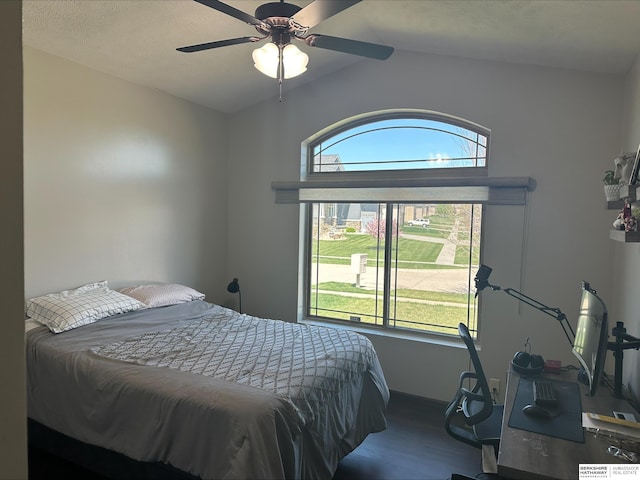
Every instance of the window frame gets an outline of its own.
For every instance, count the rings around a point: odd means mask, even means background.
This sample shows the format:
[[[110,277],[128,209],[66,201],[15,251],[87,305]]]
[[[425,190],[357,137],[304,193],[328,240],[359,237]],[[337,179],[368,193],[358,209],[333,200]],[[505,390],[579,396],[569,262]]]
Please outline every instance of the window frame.
[[[484,177],[488,175],[491,133],[489,129],[478,124],[461,118],[446,114],[432,111],[413,109],[394,109],[364,114],[349,118],[330,126],[311,136],[302,144],[301,175],[301,181],[314,181],[314,179],[338,177],[354,181],[379,178],[383,171],[386,177],[396,178],[436,178],[451,177],[451,172],[455,171],[455,177]],[[483,135],[487,138],[486,153],[486,161],[484,166],[468,167],[370,171],[354,172],[345,171],[337,172],[313,172],[313,147],[318,144],[347,131],[364,125],[394,119],[409,119],[433,121],[447,124],[469,130]],[[430,173],[426,177],[424,174],[425,170]]]
[[[388,336],[424,339],[430,337],[441,339],[446,335],[434,332],[421,332],[368,324],[357,326],[341,320],[308,315],[311,294],[310,277],[312,258],[312,244],[308,234],[312,229],[313,216],[311,204],[324,202],[345,203],[482,203],[483,219],[486,205],[526,205],[527,192],[535,189],[535,182],[529,177],[490,177],[491,133],[489,129],[475,123],[446,114],[430,111],[411,109],[394,109],[363,114],[343,120],[316,133],[302,143],[300,181],[274,181],[272,187],[276,193],[276,203],[300,203],[298,314],[298,322],[330,324],[341,328],[360,329],[371,332],[383,331]],[[486,159],[483,166],[398,170],[313,172],[313,156],[314,146],[348,130],[370,123],[399,118],[436,121],[473,131],[486,137]],[[477,306],[477,330],[480,328],[480,306]],[[399,191],[408,195],[395,198]],[[379,195],[385,192],[391,196]],[[485,242],[483,231],[481,241]]]
[[[312,232],[314,224],[313,211],[316,203],[301,204],[301,223],[300,238],[301,246],[299,260],[299,283],[298,322],[314,324],[338,326],[342,328],[381,333],[392,337],[427,340],[457,337],[457,333],[450,334],[441,332],[391,326],[391,322],[399,320],[384,316],[390,313],[391,292],[389,288],[391,283],[390,278],[395,267],[390,258],[395,240],[391,241],[388,249],[386,245],[389,238],[384,238],[385,246],[383,254],[385,268],[383,270],[384,279],[383,283],[384,287],[381,292],[382,298],[382,324],[372,324],[367,322],[355,323],[340,319],[310,314],[312,290],[312,281],[311,276],[313,261],[313,235],[304,235]],[[396,221],[401,202],[387,201],[381,200],[373,203],[384,205],[386,212],[393,211],[395,215],[385,215],[386,231],[390,233],[393,229],[392,222]],[[474,338],[478,336],[480,321],[480,306],[476,305],[475,328],[466,322]],[[484,243],[484,224],[485,208],[484,204],[479,204],[482,225],[480,235],[480,244]],[[465,202],[441,202],[441,204],[449,203],[458,204]],[[467,305],[467,313],[471,306]],[[389,269],[385,267],[391,265]]]

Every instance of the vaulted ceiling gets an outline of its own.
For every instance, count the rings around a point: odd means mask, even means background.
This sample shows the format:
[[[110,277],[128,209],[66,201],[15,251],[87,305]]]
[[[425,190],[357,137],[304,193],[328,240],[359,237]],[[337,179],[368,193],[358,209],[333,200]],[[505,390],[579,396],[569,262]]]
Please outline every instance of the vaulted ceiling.
[[[192,0],[24,0],[23,5],[24,26],[23,44],[132,82],[160,90],[222,112],[234,112],[278,94],[277,82],[254,69],[251,53],[259,44],[244,44],[187,54],[176,51],[177,47],[257,34],[254,27]],[[313,27],[311,32],[388,45],[399,51],[417,52],[575,69],[594,72],[625,73],[640,52],[640,0],[364,0]],[[309,82],[358,62],[380,61],[308,46],[298,41],[297,46],[310,56],[308,71],[299,77],[285,81],[289,88]],[[263,0],[227,0],[227,4],[252,15]],[[288,0],[303,8],[311,0]]]

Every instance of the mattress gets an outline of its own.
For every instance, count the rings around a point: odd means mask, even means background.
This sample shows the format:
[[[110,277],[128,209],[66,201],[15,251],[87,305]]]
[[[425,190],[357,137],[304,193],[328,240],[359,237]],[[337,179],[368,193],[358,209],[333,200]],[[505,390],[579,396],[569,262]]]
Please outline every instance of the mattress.
[[[202,478],[256,479],[263,478],[331,478],[340,459],[359,445],[368,434],[386,429],[385,416],[389,393],[376,352],[367,338],[354,332],[252,317],[201,300],[187,303],[120,314],[59,334],[53,334],[45,327],[30,328],[26,334],[27,351],[28,415],[33,420],[80,441],[118,452],[136,460],[163,463]]]

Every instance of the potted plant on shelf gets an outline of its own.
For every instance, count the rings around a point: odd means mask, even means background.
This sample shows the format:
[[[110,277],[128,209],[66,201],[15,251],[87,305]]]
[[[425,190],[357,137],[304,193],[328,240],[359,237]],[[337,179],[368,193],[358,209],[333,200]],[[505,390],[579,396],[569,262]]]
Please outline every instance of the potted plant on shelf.
[[[615,178],[615,174],[613,170],[607,170],[603,179],[604,185],[605,196],[607,201],[614,201],[620,199],[620,188],[621,186],[618,179]]]

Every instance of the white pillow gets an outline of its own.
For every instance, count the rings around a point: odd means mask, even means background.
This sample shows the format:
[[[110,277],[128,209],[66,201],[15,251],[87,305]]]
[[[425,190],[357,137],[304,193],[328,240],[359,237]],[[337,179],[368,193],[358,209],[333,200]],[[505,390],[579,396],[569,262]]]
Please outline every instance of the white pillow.
[[[148,284],[118,289],[118,292],[128,295],[144,303],[147,307],[152,308],[184,303],[196,300],[203,300],[206,295],[184,285],[174,284]]]
[[[29,299],[26,303],[26,315],[31,318],[45,325],[54,333],[60,333],[84,325],[89,324],[106,317],[139,309],[146,308],[144,304],[130,297],[109,289],[106,281],[84,285],[76,289],[63,291]]]
[[[40,326],[42,326],[42,324],[38,322],[31,318],[27,318],[26,320],[25,318],[25,333],[29,332],[31,330]]]

